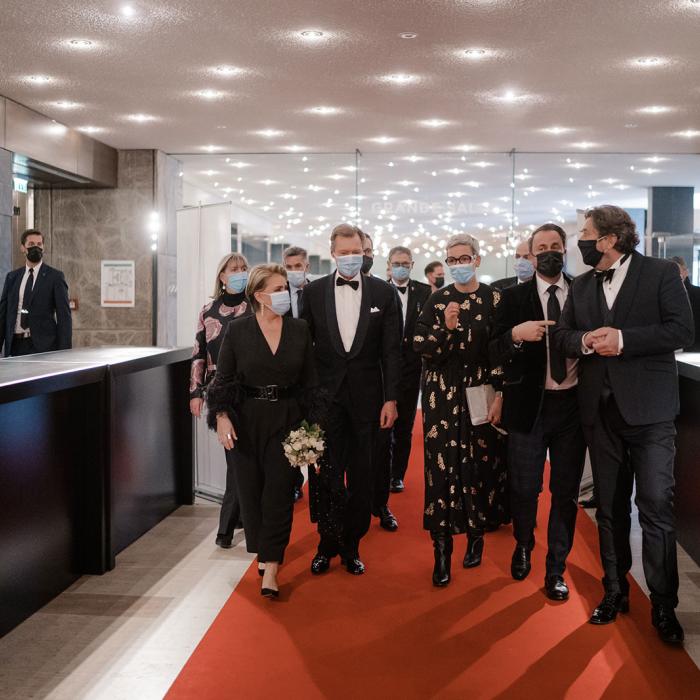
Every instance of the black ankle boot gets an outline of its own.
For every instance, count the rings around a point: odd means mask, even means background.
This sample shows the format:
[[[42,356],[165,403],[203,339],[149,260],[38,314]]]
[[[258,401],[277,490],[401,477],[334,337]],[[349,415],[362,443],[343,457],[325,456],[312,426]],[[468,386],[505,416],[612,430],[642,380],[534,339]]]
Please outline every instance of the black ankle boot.
[[[434,547],[435,564],[432,577],[433,585],[437,587],[444,587],[450,582],[451,561],[451,557],[453,546],[452,538],[450,534],[442,531],[431,533]]]
[[[483,532],[469,532],[467,538],[467,548],[463,562],[463,568],[473,568],[479,566],[482,561],[482,557],[484,546]]]

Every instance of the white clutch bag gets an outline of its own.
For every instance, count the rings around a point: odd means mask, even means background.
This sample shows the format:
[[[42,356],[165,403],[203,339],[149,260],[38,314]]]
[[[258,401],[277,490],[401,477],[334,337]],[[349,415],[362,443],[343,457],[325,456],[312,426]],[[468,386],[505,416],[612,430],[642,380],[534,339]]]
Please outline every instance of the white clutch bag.
[[[470,387],[466,387],[466,397],[471,421],[472,425],[481,425],[487,423],[489,410],[495,398],[495,391],[492,385],[486,384]]]

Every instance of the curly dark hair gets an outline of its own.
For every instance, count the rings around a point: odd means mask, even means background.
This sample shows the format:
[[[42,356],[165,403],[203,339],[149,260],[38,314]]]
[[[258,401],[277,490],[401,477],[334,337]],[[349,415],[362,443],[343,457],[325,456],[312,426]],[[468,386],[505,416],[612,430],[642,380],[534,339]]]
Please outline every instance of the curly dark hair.
[[[585,219],[591,219],[600,236],[614,235],[618,238],[614,248],[625,254],[633,252],[640,241],[635,224],[628,213],[622,208],[612,205],[602,205],[588,209],[585,213]]]

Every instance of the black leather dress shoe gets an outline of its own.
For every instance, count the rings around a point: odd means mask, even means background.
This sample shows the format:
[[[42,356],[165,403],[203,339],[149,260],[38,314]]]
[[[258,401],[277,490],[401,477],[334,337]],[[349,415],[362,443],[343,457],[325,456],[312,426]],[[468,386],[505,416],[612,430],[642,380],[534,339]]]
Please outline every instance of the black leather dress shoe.
[[[324,573],[328,571],[330,567],[330,560],[331,558],[323,554],[317,552],[312,561],[311,566],[311,573],[314,575],[319,575]]]
[[[514,580],[524,580],[530,572],[531,568],[531,551],[529,547],[520,545],[516,545],[511,562],[511,574]]]
[[[365,568],[363,563],[357,556],[352,558],[341,558],[341,562],[345,567],[348,573],[355,575],[361,575],[365,573]]]
[[[656,629],[660,637],[665,643],[675,645],[682,644],[684,637],[684,632],[676,616],[673,608],[665,606],[654,606],[652,609],[652,624]]]
[[[548,598],[557,601],[563,601],[568,599],[569,595],[569,588],[561,575],[545,575],[545,591]]]
[[[303,497],[303,493],[302,489],[298,487],[294,487],[294,502],[296,502],[302,499]]]
[[[484,539],[482,535],[469,535],[467,543],[467,548],[463,562],[463,568],[473,568],[479,566],[482,561],[482,557],[484,546]]]
[[[613,592],[611,593],[606,593],[600,604],[596,608],[593,612],[589,620],[589,624],[602,625],[609,624],[615,621],[618,612],[627,613],[629,610],[629,597],[619,592]]]
[[[451,577],[451,556],[453,549],[453,541],[450,534],[442,532],[433,532],[431,534],[433,541],[435,562],[432,577],[433,585],[437,587],[444,587],[449,584]]]
[[[391,532],[398,530],[398,521],[388,507],[389,506],[382,506],[379,511],[380,526],[384,529]]]
[[[390,484],[390,491],[393,493],[399,493],[404,491],[404,483],[402,479],[398,478],[392,478]]]
[[[580,500],[578,504],[585,509],[593,509],[597,507],[596,504],[595,496],[593,495],[586,499]]]
[[[229,537],[221,535],[217,535],[215,542],[216,545],[224,549],[228,549],[233,547],[232,541],[232,537]]]
[[[261,595],[269,599],[275,599],[279,598],[279,591],[275,589],[267,588],[261,588]]]

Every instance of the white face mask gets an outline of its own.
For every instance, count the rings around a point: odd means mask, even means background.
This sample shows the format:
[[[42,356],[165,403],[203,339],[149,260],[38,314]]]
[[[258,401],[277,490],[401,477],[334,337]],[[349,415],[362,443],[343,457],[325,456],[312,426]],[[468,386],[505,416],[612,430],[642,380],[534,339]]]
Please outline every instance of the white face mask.
[[[306,273],[303,271],[287,271],[287,278],[290,285],[291,286],[297,289],[303,287],[306,281]]]

